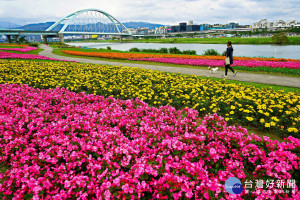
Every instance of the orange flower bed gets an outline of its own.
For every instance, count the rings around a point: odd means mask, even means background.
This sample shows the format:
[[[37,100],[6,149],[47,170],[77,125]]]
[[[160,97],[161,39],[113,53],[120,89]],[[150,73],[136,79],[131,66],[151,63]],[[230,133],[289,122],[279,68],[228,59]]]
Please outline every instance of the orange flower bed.
[[[5,44],[0,44],[0,45],[5,46],[15,46],[28,47],[28,45],[24,45],[12,44],[7,44],[3,43]]]
[[[103,52],[83,52],[79,51],[63,50],[62,52],[67,54],[81,56],[98,57],[102,58],[115,59],[128,60],[132,59],[149,58],[173,58],[194,59],[202,59],[217,60],[221,60],[225,59],[225,56],[209,56],[189,55],[184,55],[164,54],[147,54],[127,53]],[[261,61],[285,62],[299,62],[300,60],[298,59],[273,58],[263,58],[243,57],[234,57],[235,60],[244,61],[254,60]]]

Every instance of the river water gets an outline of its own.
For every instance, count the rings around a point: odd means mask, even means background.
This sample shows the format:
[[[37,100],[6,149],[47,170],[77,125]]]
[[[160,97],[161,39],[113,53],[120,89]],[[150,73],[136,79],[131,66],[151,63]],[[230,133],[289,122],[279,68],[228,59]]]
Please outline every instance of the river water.
[[[114,50],[120,50],[127,51],[132,48],[136,47],[140,49],[155,49],[176,47],[181,50],[195,50],[199,56],[202,54],[208,49],[213,49],[217,50],[221,55],[226,49],[226,44],[182,44],[178,43],[174,44],[154,43],[100,43],[68,43],[71,45],[86,47],[91,48],[105,48],[110,47]],[[260,57],[268,57],[283,58],[300,59],[300,45],[233,45],[234,51],[234,56]]]

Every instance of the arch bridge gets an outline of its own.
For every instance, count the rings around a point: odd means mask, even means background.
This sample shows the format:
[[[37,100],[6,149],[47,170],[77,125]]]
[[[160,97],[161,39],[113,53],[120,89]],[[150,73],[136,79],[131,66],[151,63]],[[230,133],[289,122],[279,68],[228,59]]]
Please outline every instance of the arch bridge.
[[[58,34],[62,42],[64,34],[73,35],[116,35],[121,37],[124,36],[131,36],[130,31],[118,20],[111,15],[104,11],[97,9],[85,9],[73,13],[61,19],[57,22],[48,28],[46,31],[57,31]],[[48,36],[43,36],[46,37]]]
[[[0,34],[6,35],[10,40],[10,36],[15,35],[41,35],[46,43],[47,41],[47,37],[55,37],[59,36],[61,42],[64,42],[64,35],[113,35],[120,36],[120,39],[122,39],[122,36],[132,36],[131,32],[118,20],[114,17],[106,12],[98,9],[85,9],[73,13],[61,19],[57,22],[44,31],[35,31],[13,30],[0,30]]]

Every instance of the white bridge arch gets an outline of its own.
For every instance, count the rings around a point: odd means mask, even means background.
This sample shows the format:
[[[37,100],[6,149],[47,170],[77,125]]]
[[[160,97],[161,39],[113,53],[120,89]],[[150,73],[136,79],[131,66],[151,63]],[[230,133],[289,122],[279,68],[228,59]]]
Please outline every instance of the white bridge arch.
[[[63,18],[48,28],[46,31],[58,31],[59,34],[70,34],[75,35],[73,34],[84,35],[111,35],[130,36],[131,34],[129,30],[119,21],[111,15],[104,11],[97,9],[85,9],[73,13]]]

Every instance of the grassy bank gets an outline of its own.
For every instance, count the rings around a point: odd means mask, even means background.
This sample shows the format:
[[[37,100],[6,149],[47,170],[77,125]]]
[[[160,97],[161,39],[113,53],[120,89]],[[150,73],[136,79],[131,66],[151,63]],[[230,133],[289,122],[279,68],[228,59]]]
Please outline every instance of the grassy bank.
[[[259,45],[268,44],[272,44],[272,40],[271,37],[246,38],[233,37],[229,38],[228,37],[226,38],[177,38],[157,39],[137,39],[131,40],[127,39],[123,39],[122,42],[127,43],[189,43],[210,44],[226,44],[228,40],[229,41],[232,41],[233,44],[255,44]],[[288,37],[289,41],[288,41],[287,45],[300,45],[300,36],[294,36],[292,37]],[[97,40],[93,40],[89,41],[81,41],[84,42],[121,42],[118,40],[103,40],[105,41]]]

